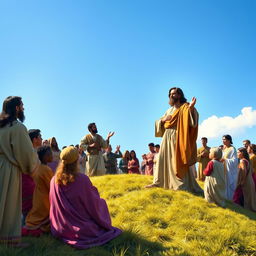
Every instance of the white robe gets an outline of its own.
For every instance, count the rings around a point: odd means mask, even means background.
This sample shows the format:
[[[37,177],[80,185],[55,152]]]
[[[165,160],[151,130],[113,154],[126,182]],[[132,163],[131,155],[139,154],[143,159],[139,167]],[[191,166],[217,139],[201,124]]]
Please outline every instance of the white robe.
[[[238,162],[236,149],[232,146],[223,150],[223,157],[225,160],[226,180],[226,199],[231,200],[233,199],[233,196],[236,188],[238,172]]]

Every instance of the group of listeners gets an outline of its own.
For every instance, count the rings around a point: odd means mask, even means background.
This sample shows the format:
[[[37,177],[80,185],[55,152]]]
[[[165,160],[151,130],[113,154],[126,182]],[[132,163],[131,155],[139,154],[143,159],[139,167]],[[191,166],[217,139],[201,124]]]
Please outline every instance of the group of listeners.
[[[142,156],[143,160],[141,166],[134,150],[129,151],[127,150],[122,154],[120,150],[120,146],[117,146],[115,152],[112,152],[112,147],[109,142],[110,138],[114,135],[114,132],[110,132],[107,136],[105,141],[102,136],[98,134],[97,127],[95,123],[90,123],[88,126],[88,134],[82,138],[80,145],[76,146],[81,150],[81,154],[83,154],[84,167],[81,168],[89,177],[107,174],[127,173],[130,174],[140,174],[153,175],[153,170],[154,162],[158,158],[155,156],[159,150],[160,146],[152,143],[149,144],[149,148],[150,152]],[[119,165],[117,163],[117,158],[120,158]],[[86,152],[86,155],[83,153],[82,152]]]
[[[41,131],[37,129],[27,130],[22,123],[25,119],[22,99],[18,97],[8,97],[4,102],[2,112],[0,116],[0,166],[4,171],[0,173],[0,223],[1,227],[0,236],[0,241],[9,245],[22,247],[27,245],[21,243],[20,236],[39,236],[46,232],[51,232],[53,236],[74,247],[81,249],[103,244],[119,235],[122,231],[112,226],[108,208],[105,200],[101,199],[96,187],[94,187],[88,177],[106,174],[118,174],[117,158],[120,158],[119,169],[124,173],[133,173],[149,175],[153,175],[155,166],[158,160],[159,145],[149,144],[149,153],[142,155],[141,169],[134,150],[126,151],[122,154],[118,145],[114,154],[109,140],[115,133],[110,131],[105,140],[99,135],[95,122],[88,125],[89,133],[82,138],[80,145],[64,147],[61,152],[55,137],[42,141]],[[230,134],[222,137],[223,145],[213,148],[207,147],[207,138],[202,138],[202,147],[197,150],[198,172],[198,179],[205,182],[204,187],[205,200],[212,202],[224,207],[226,198],[252,211],[256,211],[256,144],[251,144],[249,140],[244,141],[244,147],[235,150]],[[22,191],[20,195],[20,187]]]
[[[215,203],[225,208],[226,199],[231,200],[235,203],[240,205],[249,210],[256,211],[256,145],[247,140],[243,140],[243,147],[236,150],[233,144],[232,138],[229,134],[222,137],[223,144],[218,147],[211,148],[207,146],[207,138],[204,137],[201,139],[202,143],[202,147],[197,150],[197,155],[199,164],[198,167],[198,179],[205,182],[204,185],[204,193],[206,201]]]
[[[44,142],[42,147],[42,137],[39,129],[27,131],[26,127],[22,124],[25,118],[23,103],[21,97],[11,96],[5,99],[0,117],[0,206],[0,243],[14,247],[26,247],[30,245],[21,242],[21,235],[40,236],[42,233],[51,231],[52,235],[75,248],[84,249],[94,246],[101,245],[121,234],[121,230],[112,226],[110,216],[107,205],[104,199],[101,199],[96,187],[93,186],[88,176],[80,172],[79,163],[79,151],[76,147],[70,146],[65,148],[60,152],[55,138]],[[57,164],[54,163],[54,153],[56,157]],[[24,225],[22,225],[22,212],[24,219]]]

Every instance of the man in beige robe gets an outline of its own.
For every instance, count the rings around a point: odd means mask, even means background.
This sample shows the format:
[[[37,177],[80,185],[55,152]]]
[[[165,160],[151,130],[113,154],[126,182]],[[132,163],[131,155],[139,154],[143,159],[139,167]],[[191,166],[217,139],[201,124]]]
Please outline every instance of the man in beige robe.
[[[90,176],[98,176],[103,175],[107,172],[106,171],[105,165],[102,153],[102,149],[103,149],[107,148],[109,144],[109,140],[114,134],[114,132],[110,132],[108,135],[106,140],[103,139],[102,136],[98,135],[98,131],[95,123],[91,123],[88,125],[88,129],[90,133],[83,137],[80,143],[80,147],[85,151],[87,151],[87,160],[86,165],[87,175]]]
[[[32,173],[39,164],[36,152],[34,150],[26,128],[22,123],[24,120],[24,110],[22,101],[20,97],[11,97],[6,98],[3,104],[3,109],[0,115],[0,193],[0,243],[15,246],[23,246],[21,242],[21,217],[22,207],[21,200],[22,202],[21,193],[21,173]]]
[[[162,140],[159,153],[158,160],[156,164],[156,171],[154,174],[154,179],[153,184],[146,186],[147,188],[152,187],[162,187],[167,189],[180,190],[184,190],[199,193],[203,192],[189,167],[196,163],[196,145],[198,122],[198,114],[194,106],[197,100],[193,98],[189,105],[181,89],[176,87],[169,90],[169,103],[171,107],[160,120],[156,121],[155,126],[155,137],[162,137]]]
[[[209,155],[210,151],[210,147],[207,146],[207,141],[209,140],[205,137],[201,137],[202,147],[198,148],[197,151],[197,162],[199,163],[198,166],[198,180],[203,181],[205,180],[205,174],[204,176],[203,172],[207,165],[210,160]]]

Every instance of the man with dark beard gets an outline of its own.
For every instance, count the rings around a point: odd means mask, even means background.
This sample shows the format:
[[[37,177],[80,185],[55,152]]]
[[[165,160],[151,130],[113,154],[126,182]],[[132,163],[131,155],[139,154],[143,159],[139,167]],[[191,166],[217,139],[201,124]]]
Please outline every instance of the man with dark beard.
[[[106,170],[103,157],[101,150],[107,148],[109,144],[109,140],[114,134],[114,132],[109,132],[109,133],[106,140],[104,140],[101,136],[97,134],[98,132],[97,128],[95,123],[91,123],[88,125],[88,129],[90,133],[91,134],[88,134],[84,137],[83,138],[80,143],[80,147],[85,151],[87,151],[87,155],[88,159],[86,163],[86,168],[88,177],[89,176],[95,176],[104,175],[106,172]]]
[[[13,96],[8,96],[3,103],[2,113],[0,115],[0,196],[0,243],[4,243],[13,246],[25,246],[21,242],[21,211],[22,213],[21,204],[21,173],[31,174],[35,169],[39,165],[37,155],[33,148],[31,141],[26,128],[22,123],[25,120],[23,103],[21,97]]]
[[[174,87],[169,90],[169,103],[171,107],[160,120],[156,121],[155,128],[155,137],[163,137],[161,144],[155,171],[153,184],[146,186],[147,188],[154,187],[162,187],[167,189],[180,190],[184,190],[198,193],[203,192],[199,185],[197,183],[189,167],[196,163],[197,159],[197,152],[196,143],[198,127],[198,113],[194,107],[197,99],[193,97],[189,104],[184,96],[183,92],[180,88]]]

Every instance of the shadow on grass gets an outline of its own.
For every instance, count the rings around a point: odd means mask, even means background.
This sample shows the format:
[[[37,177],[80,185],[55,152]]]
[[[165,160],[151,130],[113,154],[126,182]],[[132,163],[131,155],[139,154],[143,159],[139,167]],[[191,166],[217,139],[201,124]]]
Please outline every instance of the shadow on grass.
[[[226,209],[228,209],[235,212],[239,214],[245,215],[247,217],[252,220],[256,220],[256,213],[246,209],[241,206],[238,206],[240,205],[234,203],[231,201],[227,200],[226,203]]]
[[[1,245],[0,246],[0,255],[9,256],[57,256],[61,255],[76,256],[138,256],[158,256],[162,255],[162,252],[166,250],[160,243],[154,242],[149,241],[141,237],[137,234],[133,232],[129,231],[124,231],[121,235],[106,244],[101,246],[95,247],[85,250],[77,250],[65,244],[60,241],[55,239],[50,235],[44,235],[39,238],[26,238],[22,240],[31,244],[29,248],[11,248]]]
[[[228,209],[239,214],[245,215],[247,217],[252,220],[256,220],[256,213],[246,209],[236,204],[229,200],[226,200],[226,209]],[[198,183],[203,190],[204,187],[204,183],[200,181]],[[203,197],[205,196],[203,195],[199,195]],[[195,196],[197,195],[195,194],[194,194]]]

